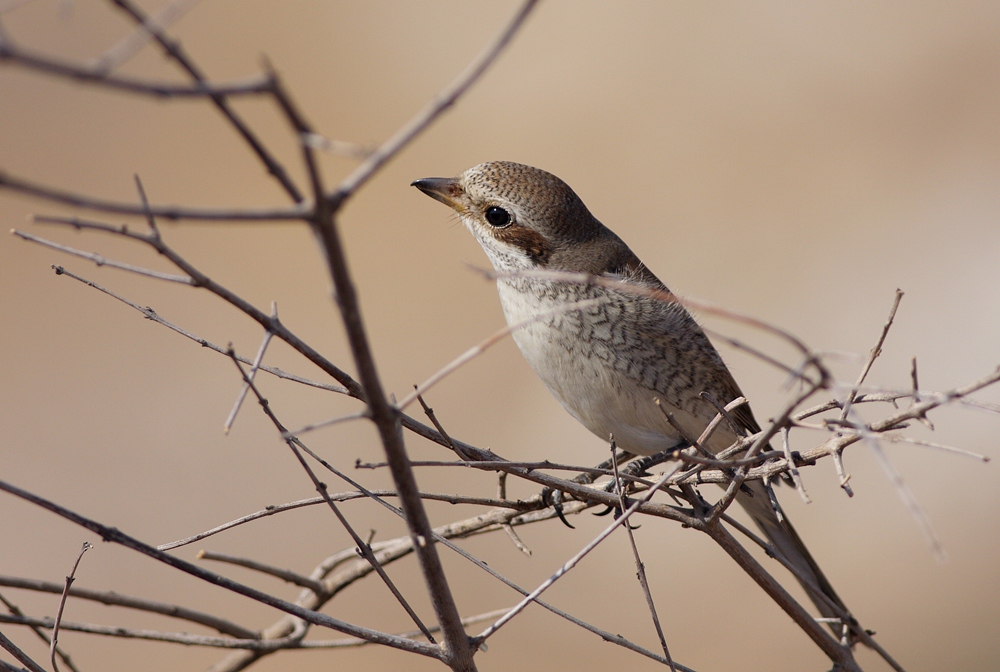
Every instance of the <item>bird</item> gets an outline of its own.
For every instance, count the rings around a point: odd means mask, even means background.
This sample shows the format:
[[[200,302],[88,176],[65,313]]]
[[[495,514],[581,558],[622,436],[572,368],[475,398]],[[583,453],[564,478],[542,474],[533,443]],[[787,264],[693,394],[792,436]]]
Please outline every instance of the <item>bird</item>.
[[[495,270],[497,288],[507,324],[519,326],[511,335],[528,363],[560,404],[592,433],[635,455],[650,455],[688,445],[685,437],[698,437],[719,411],[706,397],[724,404],[744,395],[714,345],[686,308],[670,297],[668,288],[646,267],[624,241],[592,215],[578,195],[561,179],[544,170],[506,160],[478,164],[454,178],[422,178],[410,185],[453,209],[482,247]],[[849,613],[801,539],[760,480],[746,482],[736,498],[760,530],[801,576],[796,577],[823,617],[835,619]],[[739,438],[729,423],[721,423],[703,446],[714,455],[730,446]],[[732,420],[750,435],[761,431],[748,403],[733,409]],[[604,278],[604,282],[565,282],[552,271]],[[626,284],[648,291],[628,291]],[[668,421],[664,409],[674,417],[674,424]]]

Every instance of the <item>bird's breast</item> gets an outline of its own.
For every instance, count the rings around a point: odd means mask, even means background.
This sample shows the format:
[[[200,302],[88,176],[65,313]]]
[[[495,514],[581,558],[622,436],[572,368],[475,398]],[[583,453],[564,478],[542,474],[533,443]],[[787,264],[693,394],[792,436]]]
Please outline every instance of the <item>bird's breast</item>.
[[[670,448],[678,443],[679,437],[652,400],[660,397],[668,409],[686,418],[684,387],[690,385],[689,377],[678,364],[677,354],[672,346],[669,324],[662,313],[662,306],[601,287],[556,284],[536,281],[516,280],[498,282],[499,295],[509,325],[522,324],[512,335],[529,364],[557,399],[586,427],[603,439],[613,434],[620,447],[631,452],[647,454]],[[572,304],[597,299],[597,304],[577,309]]]

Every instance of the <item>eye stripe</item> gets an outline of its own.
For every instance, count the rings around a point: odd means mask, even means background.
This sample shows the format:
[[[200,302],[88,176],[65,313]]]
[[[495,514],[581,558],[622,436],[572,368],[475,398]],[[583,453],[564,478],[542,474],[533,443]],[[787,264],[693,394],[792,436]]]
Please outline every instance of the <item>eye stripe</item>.
[[[552,250],[544,236],[538,232],[528,227],[514,224],[514,225],[492,231],[494,237],[502,242],[517,247],[534,262],[540,264],[545,264],[551,256]]]

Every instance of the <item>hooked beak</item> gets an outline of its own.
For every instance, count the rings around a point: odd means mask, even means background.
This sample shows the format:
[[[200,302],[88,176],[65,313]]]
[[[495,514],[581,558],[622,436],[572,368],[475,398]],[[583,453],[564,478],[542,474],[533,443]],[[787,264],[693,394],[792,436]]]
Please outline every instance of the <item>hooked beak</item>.
[[[424,178],[413,181],[411,184],[427,195],[445,204],[454,209],[459,210],[465,209],[460,202],[460,198],[464,195],[464,191],[456,179],[452,178]]]

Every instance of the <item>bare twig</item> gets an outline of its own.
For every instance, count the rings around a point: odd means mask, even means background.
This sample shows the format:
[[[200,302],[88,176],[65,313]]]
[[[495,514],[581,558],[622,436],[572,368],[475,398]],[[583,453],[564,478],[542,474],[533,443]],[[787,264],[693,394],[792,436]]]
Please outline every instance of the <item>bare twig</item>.
[[[190,277],[180,275],[164,273],[109,259],[99,254],[80,250],[38,237],[31,234],[14,229],[11,234],[24,240],[38,244],[71,255],[90,260],[98,266],[105,266],[118,269],[164,281],[190,285],[194,284]]]
[[[191,544],[224,531],[259,519],[299,508],[327,503],[324,497],[314,497],[278,505],[274,505],[223,524],[211,529],[189,537],[157,546],[158,550],[165,551]],[[525,511],[537,508],[526,502],[449,494],[421,492],[420,495],[422,499],[453,504],[465,504],[504,508],[520,511]],[[329,497],[340,502],[372,497],[392,497],[397,494],[393,490],[375,490],[368,492],[352,492],[330,493]],[[3,585],[3,577],[0,577],[0,585]]]
[[[90,64],[92,70],[103,73],[109,73],[119,67],[130,59],[152,40],[152,35],[146,25],[154,25],[161,30],[166,28],[180,19],[201,0],[173,0],[127,36],[108,49]]]
[[[69,655],[60,646],[55,649],[60,658],[68,668],[74,672],[80,672]],[[7,608],[10,613],[15,616],[23,616],[25,615],[17,605],[11,602],[4,596],[0,593],[0,600]],[[42,631],[42,629],[36,626],[28,626],[46,645],[50,645],[51,641],[50,637]],[[55,588],[54,592],[61,592],[62,587],[57,584],[52,584]],[[0,585],[3,585],[1,580],[5,577],[0,577]]]
[[[873,453],[892,483],[904,505],[915,521],[927,540],[936,559],[942,563],[946,561],[947,555],[943,545],[934,530],[929,518],[898,470],[888,457],[875,434],[864,425],[858,424],[856,428],[869,448]]]
[[[11,43],[9,39],[2,39],[0,43],[0,61],[46,74],[97,85],[130,93],[158,97],[197,98],[211,98],[217,96],[256,96],[271,92],[272,84],[266,77],[257,76],[226,84],[216,84],[202,83],[190,86],[165,82],[156,82],[124,76],[109,75],[93,68],[55,59],[26,50]]]
[[[200,559],[222,562],[239,566],[273,576],[282,580],[313,591],[318,594],[323,593],[323,586],[318,582],[290,570],[278,568],[256,560],[207,550],[202,550],[195,556]]]
[[[706,391],[702,391],[699,396],[709,402],[726,421],[734,435],[738,437],[746,437],[746,431],[731,415],[730,411],[747,402],[745,397],[740,396],[730,402],[724,406],[709,393]],[[705,436],[699,439],[699,443],[705,444],[709,436]],[[711,432],[706,428],[705,432],[710,436]],[[717,420],[713,419],[713,422],[717,424]],[[714,426],[712,430],[714,433]]]
[[[839,480],[839,485],[849,497],[853,497],[854,493],[849,483],[851,475],[846,472],[843,461],[842,449],[835,449],[830,452]]]
[[[803,584],[813,586],[816,593],[825,603],[837,617],[833,618],[813,618],[818,623],[839,623],[844,625],[861,641],[867,646],[878,652],[889,665],[897,672],[906,672],[873,638],[871,633],[860,625],[852,615],[844,610],[841,605],[831,599],[818,588],[811,577],[801,571],[771,544],[762,539],[736,520],[725,514],[721,517],[728,524],[735,528],[765,551],[767,555],[777,561],[794,575]]]
[[[395,598],[431,643],[436,642],[427,628],[377,560],[370,546],[358,535],[329,494],[326,484],[319,480],[298,449],[301,444],[295,436],[283,439],[310,478],[319,493],[357,545],[359,551],[371,565]],[[230,357],[240,372],[245,384],[252,390],[265,414],[283,437],[287,434],[287,430],[278,419],[254,383],[235,356],[234,352],[230,349]]]
[[[807,504],[811,503],[811,500],[806,492],[799,472],[794,462],[790,447],[789,435],[789,431],[788,427],[782,427],[781,431],[783,451],[788,465],[788,469],[796,489],[803,501]]]
[[[15,486],[0,479],[0,489],[42,508],[100,535],[103,540],[124,546],[197,578],[293,615],[309,623],[326,627],[392,647],[434,658],[440,659],[442,654],[438,647],[358,626],[294,604],[214,573],[157,549],[126,534],[115,528],[104,525]]]
[[[816,622],[812,617],[739,543],[722,525],[716,523],[700,527],[737,562],[740,566],[792,619],[832,661],[842,669],[854,672],[860,672],[860,668],[854,660],[850,649],[837,643],[821,625]]]
[[[627,521],[622,524],[626,531],[633,555],[637,571],[637,577],[645,597],[658,638],[665,657],[672,672],[677,672],[675,665],[669,652],[668,646],[657,614],[646,576],[644,565],[640,558],[631,525]],[[612,464],[615,472],[615,487],[619,495],[622,510],[627,509],[627,502],[626,491],[619,477],[617,462],[615,458],[616,446],[612,436],[611,441]]]
[[[466,460],[471,459],[460,448],[456,446],[437,418],[432,408],[426,403],[421,394],[417,393],[417,398],[426,416],[446,441],[449,448],[458,455],[461,459]],[[419,389],[416,385],[414,387],[415,391]]]
[[[368,158],[374,150],[373,148],[346,141],[328,138],[316,133],[310,133],[303,136],[302,141],[314,149],[326,151],[345,157],[362,160]]]
[[[911,371],[912,389],[913,389],[910,406],[920,402],[918,379],[917,359],[914,355],[911,359]],[[925,416],[919,416],[917,419],[923,424],[933,431],[934,427],[930,420]]]
[[[59,629],[65,606],[72,584],[75,580],[75,573],[85,552],[91,549],[92,545],[88,542],[84,542],[73,565],[70,573],[66,578],[64,588],[62,592],[53,627],[53,631],[50,644],[50,661],[53,668],[54,672],[59,672],[57,660],[57,652]]]
[[[248,379],[252,382],[255,378],[256,372],[260,367],[268,345],[273,335],[271,331],[267,330],[264,335],[250,370],[247,374]],[[224,424],[224,433],[228,434],[239,410],[250,388],[249,383],[244,382],[241,387],[236,400],[232,409]],[[276,301],[271,303],[271,318],[276,321],[278,318]]]
[[[368,409],[339,416],[314,423],[308,424],[293,430],[286,430],[282,435],[282,439],[292,438],[315,430],[332,426],[346,422],[363,419],[370,419],[370,413]]]
[[[250,147],[269,172],[295,202],[303,202],[303,197],[283,167],[236,112],[224,95],[215,94],[209,96],[217,108]],[[200,69],[185,53],[179,41],[168,36],[164,29],[164,25],[151,18],[139,7],[128,0],[111,0],[112,4],[116,5],[143,27],[162,47],[166,55],[181,66],[197,84],[203,84],[207,81]],[[272,94],[276,85],[274,78],[269,78]]]
[[[165,319],[148,306],[144,307],[106,288],[73,273],[60,266],[52,266],[57,274],[69,277],[97,290],[129,306],[143,314],[146,318],[171,330],[197,343],[201,346],[223,355],[227,355],[227,349],[204,339],[172,323]],[[341,386],[318,382],[286,372],[279,368],[260,364],[259,369],[277,377],[324,390],[348,394],[348,390]],[[238,355],[239,360],[244,364],[251,365],[253,361]]]
[[[150,246],[191,277],[194,281],[194,286],[205,289],[227,302],[256,321],[265,329],[272,332],[278,337],[344,386],[350,395],[360,399],[364,398],[362,387],[349,375],[331,362],[289,330],[280,322],[230,290],[216,282],[195,267],[157,236],[137,233],[129,230],[125,227],[115,227],[105,224],[74,219],[47,217],[38,220],[52,223],[68,225],[80,229],[96,230],[134,240]]]
[[[894,443],[903,442],[932,448],[943,451],[957,454],[972,458],[982,462],[987,462],[992,461],[990,457],[970,451],[951,446],[911,438],[899,435],[885,435],[884,439]]]
[[[11,641],[0,632],[0,647],[7,651],[17,660],[27,667],[30,672],[46,672],[46,670],[33,660]]]
[[[181,619],[202,625],[233,637],[245,639],[256,637],[255,632],[226,619],[178,605],[149,600],[121,594],[114,591],[101,591],[77,587],[71,587],[69,594],[72,598],[92,601],[111,606],[120,606]],[[57,594],[63,592],[63,585],[57,583],[24,578],[0,575],[0,585],[27,590]]]
[[[256,638],[242,639],[145,629],[139,629],[86,623],[64,622],[59,626],[63,630],[128,639],[137,639],[206,647],[244,649],[267,651],[296,647],[297,642],[291,637],[280,640],[263,640]],[[9,623],[41,628],[53,628],[54,620],[50,618],[36,618],[24,616],[17,617],[0,615],[0,623]]]
[[[859,376],[854,389],[852,389],[843,406],[840,416],[840,420],[846,420],[849,416],[854,399],[857,393],[857,388],[862,385],[875,360],[881,353],[882,346],[893,323],[895,315],[901,300],[904,294],[900,289],[897,289],[889,315],[877,342],[870,352],[869,356]]]
[[[112,201],[76,194],[45,186],[32,183],[0,172],[0,188],[35,197],[48,201],[101,212],[141,216],[151,213],[155,216],[173,220],[244,221],[284,221],[305,219],[311,211],[311,205],[305,202],[282,208],[268,208],[246,209],[236,208],[222,209],[153,205],[147,209],[142,205]]]
[[[661,486],[678,470],[680,466],[676,466],[656,483],[643,498],[637,499],[611,524],[565,563],[553,574],[528,595],[518,604],[497,621],[474,638],[475,644],[479,645],[522,611],[542,593],[573,568],[591,551],[607,538],[620,525],[627,525],[631,515],[637,511],[641,505],[647,503]]]
[[[484,73],[493,63],[519,30],[536,4],[538,0],[526,0],[501,32],[466,68],[451,84],[442,91],[420,112],[377,149],[342,182],[330,198],[335,210],[386,163],[423,131],[460,98]]]

